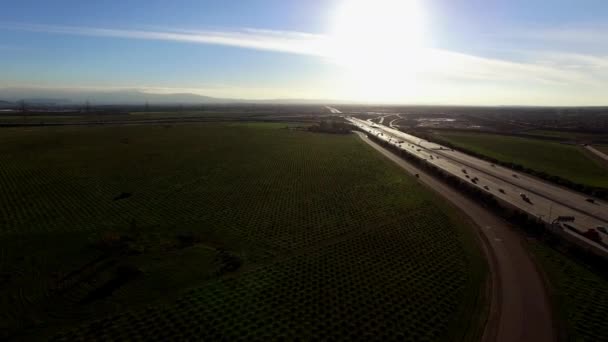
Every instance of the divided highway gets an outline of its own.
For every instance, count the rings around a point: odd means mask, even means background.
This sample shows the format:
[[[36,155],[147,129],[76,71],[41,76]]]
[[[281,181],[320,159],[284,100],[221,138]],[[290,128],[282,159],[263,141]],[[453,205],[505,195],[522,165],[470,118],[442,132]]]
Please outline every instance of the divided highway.
[[[405,161],[395,154],[366,137],[370,135],[374,135],[401,148],[405,151],[426,159],[447,171],[463,177],[468,180],[472,177],[487,180],[489,185],[494,178],[489,175],[481,177],[482,172],[470,170],[465,175],[461,169],[466,169],[444,155],[439,155],[438,152],[450,152],[438,145],[423,147],[424,141],[411,135],[403,135],[398,131],[394,131],[390,134],[375,124],[350,117],[345,117],[368,134],[357,132],[365,142],[410,173],[422,175],[421,182],[427,185],[467,214],[479,228],[479,233],[483,240],[484,253],[488,256],[492,277],[489,315],[481,341],[556,341],[557,337],[554,329],[551,305],[547,295],[542,277],[521,240],[521,236],[505,222],[479,203],[453,188],[433,177],[427,177],[422,169]],[[494,187],[503,186],[503,190],[507,193],[507,185],[495,180]],[[517,185],[510,185],[509,191],[517,191]],[[513,196],[513,201],[517,200],[519,196]],[[478,172],[480,176],[470,176]]]
[[[431,176],[426,177],[423,170],[409,163],[390,151],[367,138],[365,134],[357,132],[365,142],[410,173],[423,175],[420,181],[448,200],[468,215],[479,228],[479,233],[483,240],[483,251],[487,255],[492,276],[489,314],[481,342],[501,342],[524,341],[547,342],[556,340],[553,324],[551,305],[545,290],[543,281],[525,247],[519,234],[504,221],[485,208],[456,189]]]
[[[582,233],[598,227],[608,227],[608,203],[595,199],[591,199],[581,194],[548,183],[528,175],[511,170],[422,139],[389,127],[347,116],[346,119],[366,132],[379,138],[401,149],[406,152],[418,157],[459,178],[493,194],[496,198],[506,202],[549,224],[559,216],[575,216],[575,221],[567,224],[574,229]],[[603,254],[608,255],[608,250],[601,245],[596,243],[569,229],[565,229],[561,232],[579,243],[591,246]],[[599,233],[604,243],[608,243],[608,235],[600,230]]]

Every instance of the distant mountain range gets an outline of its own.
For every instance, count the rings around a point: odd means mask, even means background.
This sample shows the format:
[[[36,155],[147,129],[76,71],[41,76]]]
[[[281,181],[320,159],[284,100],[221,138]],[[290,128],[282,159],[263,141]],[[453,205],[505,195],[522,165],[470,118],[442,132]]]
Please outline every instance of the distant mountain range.
[[[22,100],[31,105],[67,106],[74,105],[81,105],[88,101],[93,105],[141,105],[148,103],[151,105],[178,105],[218,104],[252,103],[273,104],[320,104],[327,103],[329,101],[315,100],[282,99],[272,100],[248,100],[221,98],[217,98],[188,93],[166,94],[161,94],[149,93],[138,90],[96,91],[83,91],[40,89],[0,88],[0,107],[13,106],[18,102]]]

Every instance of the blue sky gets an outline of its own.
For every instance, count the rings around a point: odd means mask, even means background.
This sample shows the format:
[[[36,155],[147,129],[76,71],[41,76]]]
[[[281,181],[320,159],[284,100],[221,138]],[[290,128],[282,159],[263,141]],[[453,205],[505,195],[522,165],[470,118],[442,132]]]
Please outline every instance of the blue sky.
[[[146,1],[22,1],[3,3],[0,21],[0,88],[109,89],[131,88],[149,92],[192,92],[211,96],[260,99],[285,98],[309,98],[399,103],[455,104],[606,105],[608,97],[604,93],[608,85],[608,0],[338,0]],[[384,6],[391,11],[374,10],[374,6]],[[415,21],[418,27],[402,26]],[[415,7],[403,5],[415,2]],[[336,30],[342,32],[338,40]]]

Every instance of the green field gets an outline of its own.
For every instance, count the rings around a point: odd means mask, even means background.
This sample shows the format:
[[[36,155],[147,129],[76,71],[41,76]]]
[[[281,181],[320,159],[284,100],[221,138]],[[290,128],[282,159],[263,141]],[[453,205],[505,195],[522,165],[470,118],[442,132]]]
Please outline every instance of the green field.
[[[564,329],[570,341],[587,341],[592,342],[608,340],[608,326],[606,322],[608,315],[608,278],[595,273],[586,266],[577,262],[555,250],[533,241],[530,246],[534,254],[539,261],[547,275],[551,286],[553,299],[557,305],[558,323],[560,329]]]
[[[457,146],[501,161],[515,163],[534,170],[561,177],[577,183],[598,187],[608,188],[608,171],[596,161],[588,157],[579,146],[562,144],[557,142],[501,135],[463,132],[442,132],[439,137]]]
[[[0,114],[0,124],[25,124],[32,125],[55,124],[59,124],[83,122],[96,122],[103,121],[122,122],[148,120],[194,118],[203,119],[211,117],[228,117],[236,115],[230,112],[208,111],[204,112],[198,111],[182,111],[180,112],[136,112],[120,114],[121,113],[106,113],[102,114],[94,113],[89,114],[85,113],[78,113],[59,115],[21,115],[17,113],[5,114]]]
[[[526,134],[530,134],[542,136],[551,137],[561,138],[565,140],[578,141],[585,141],[604,140],[608,139],[607,134],[588,133],[580,132],[564,131],[544,130],[530,130],[525,132]]]
[[[456,212],[353,135],[326,135],[285,129],[285,124],[194,124],[188,125],[3,129],[0,141],[0,338],[19,340],[189,340],[302,338],[314,340],[377,337],[418,341],[470,339],[477,337],[486,267],[472,230]]]

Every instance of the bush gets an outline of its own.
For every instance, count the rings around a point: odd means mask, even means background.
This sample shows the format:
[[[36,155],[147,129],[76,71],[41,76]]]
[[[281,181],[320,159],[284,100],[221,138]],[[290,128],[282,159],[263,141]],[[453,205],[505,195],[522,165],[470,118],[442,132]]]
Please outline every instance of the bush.
[[[349,134],[353,128],[351,125],[345,122],[342,122],[330,120],[323,120],[319,124],[308,127],[310,131],[337,134]]]
[[[131,235],[114,232],[108,232],[103,234],[93,245],[100,250],[105,253],[112,254],[138,254],[142,251],[134,244],[135,240]]]
[[[218,253],[215,260],[219,265],[219,269],[218,273],[223,274],[229,272],[233,272],[237,270],[241,267],[242,263],[240,258],[234,254],[228,251],[222,249],[218,249]]]
[[[189,247],[202,242],[202,240],[201,236],[196,234],[192,232],[182,232],[177,234],[177,239],[179,243],[180,248],[184,248]]]

